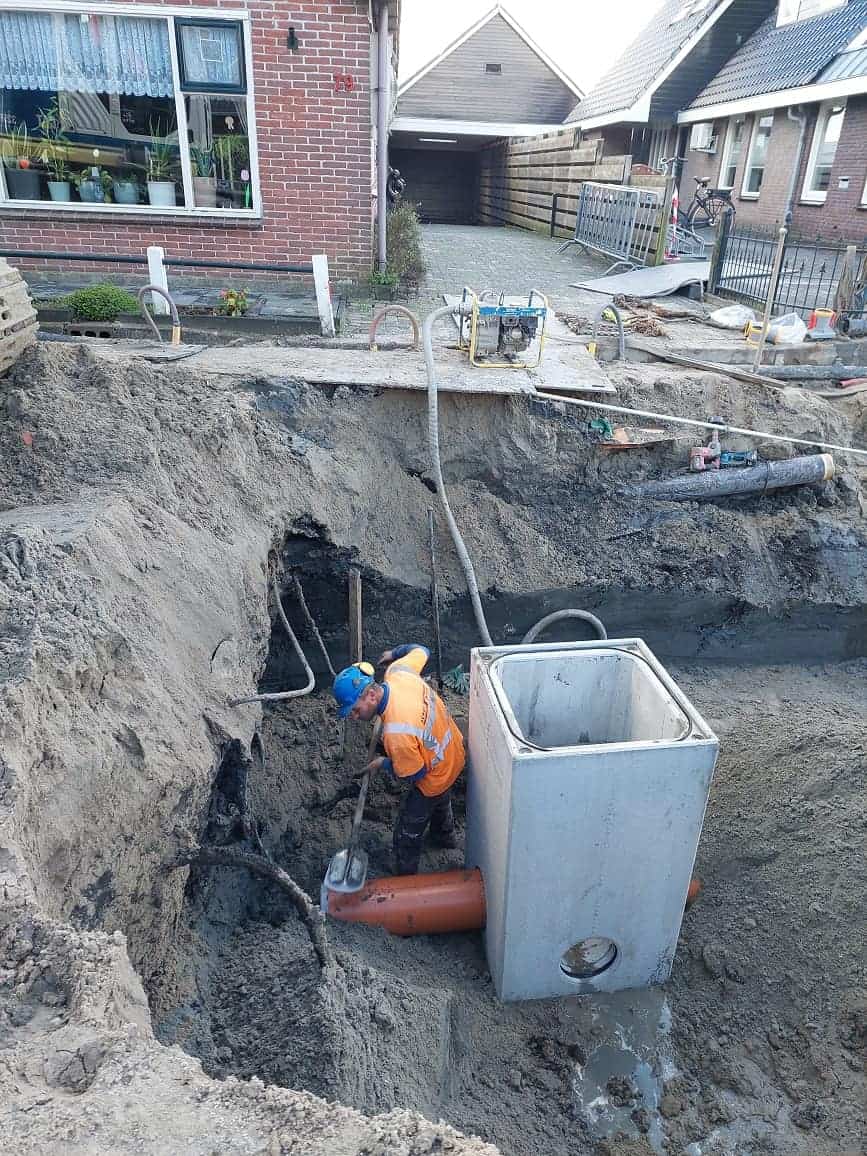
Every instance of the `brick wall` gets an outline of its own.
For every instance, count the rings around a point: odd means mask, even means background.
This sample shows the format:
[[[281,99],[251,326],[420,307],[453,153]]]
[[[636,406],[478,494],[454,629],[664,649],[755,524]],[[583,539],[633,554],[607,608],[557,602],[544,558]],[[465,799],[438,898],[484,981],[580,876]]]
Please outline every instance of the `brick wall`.
[[[829,187],[824,205],[809,205],[796,199],[793,215],[793,224],[796,229],[807,234],[815,233],[827,238],[837,236],[842,240],[860,241],[867,238],[867,209],[861,206],[867,178],[867,96],[849,98],[832,170]],[[797,193],[800,197],[812,136],[812,129],[808,134]],[[848,189],[839,189],[840,178],[848,178]]]
[[[370,267],[373,229],[370,35],[366,4],[341,0],[246,0],[251,17],[255,103],[263,218],[255,221],[166,217],[57,212],[46,201],[46,211],[0,207],[0,244],[4,248],[101,251],[140,255],[149,244],[161,244],[169,255],[260,262],[309,263],[312,253],[327,252],[333,276],[363,276]],[[352,74],[353,91],[335,93],[334,74]],[[289,25],[294,26],[300,47],[294,54],[285,45]],[[238,0],[206,0],[209,7],[238,8]],[[196,7],[196,0],[172,0],[180,5]],[[94,267],[106,272],[110,267],[103,264]]]
[[[821,205],[805,203],[801,198],[818,111],[818,105],[807,106],[808,124],[793,197],[792,228],[801,234],[860,241],[867,236],[867,209],[861,206],[867,172],[867,96],[849,98],[825,203]],[[758,199],[744,198],[741,193],[754,117],[748,116],[744,147],[738,165],[732,197],[739,223],[770,227],[781,225],[784,221],[793,163],[797,150],[800,125],[788,119],[785,108],[775,110],[763,182]],[[694,176],[708,177],[713,185],[719,182],[727,121],[719,121],[714,124],[719,147],[714,155],[688,152],[681,192],[682,200],[688,204],[692,197]],[[849,189],[838,188],[840,177],[849,177]]]

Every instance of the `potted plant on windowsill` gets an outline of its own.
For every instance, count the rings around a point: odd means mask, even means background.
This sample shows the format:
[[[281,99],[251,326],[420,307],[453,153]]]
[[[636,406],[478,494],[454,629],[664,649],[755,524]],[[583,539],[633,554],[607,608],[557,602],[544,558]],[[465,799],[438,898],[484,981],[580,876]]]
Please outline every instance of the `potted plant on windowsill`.
[[[69,142],[65,135],[65,126],[58,99],[56,96],[48,108],[40,110],[38,114],[38,129],[43,142],[40,157],[48,172],[48,188],[50,200],[57,202],[69,202],[71,198],[71,185],[68,165],[69,153]]]
[[[3,142],[3,157],[7,186],[10,198],[25,200],[40,200],[40,172],[33,164],[36,152],[26,124],[21,124],[10,132],[8,136]]]
[[[152,206],[171,207],[176,206],[176,189],[172,174],[174,160],[172,147],[167,138],[159,135],[152,124],[150,146],[146,149],[148,181],[147,182],[149,201]]]
[[[136,205],[140,202],[140,184],[134,172],[125,172],[113,180],[114,199],[117,204]]]
[[[195,203],[197,207],[216,207],[217,201],[217,187],[213,150],[190,147],[190,153],[194,168],[193,182]]]
[[[95,164],[72,177],[73,181],[76,185],[81,201],[85,203],[102,203],[106,201],[111,201],[112,179],[110,174]],[[93,149],[91,154],[97,162],[100,154],[98,149]]]

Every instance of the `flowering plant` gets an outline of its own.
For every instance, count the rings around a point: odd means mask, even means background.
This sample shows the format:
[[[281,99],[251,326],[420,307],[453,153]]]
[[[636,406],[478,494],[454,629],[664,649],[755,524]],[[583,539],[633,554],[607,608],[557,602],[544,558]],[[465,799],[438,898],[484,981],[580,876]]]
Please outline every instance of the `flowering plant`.
[[[220,302],[217,309],[218,313],[231,317],[242,316],[247,312],[249,305],[247,291],[243,289],[235,289],[229,288],[223,290],[220,295]]]

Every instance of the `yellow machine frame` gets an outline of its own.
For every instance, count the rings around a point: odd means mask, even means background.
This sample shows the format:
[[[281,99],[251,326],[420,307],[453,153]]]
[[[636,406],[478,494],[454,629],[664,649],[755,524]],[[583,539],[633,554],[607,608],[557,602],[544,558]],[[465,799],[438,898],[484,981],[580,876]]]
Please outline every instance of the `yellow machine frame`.
[[[527,310],[538,315],[541,309],[542,325],[538,338],[537,356],[535,361],[505,361],[477,360],[477,341],[480,312],[485,307],[484,298],[495,295],[492,290],[486,290],[480,295],[468,287],[464,287],[462,297],[462,306],[468,298],[471,303],[470,324],[468,337],[464,337],[464,314],[460,316],[459,348],[468,352],[470,365],[481,368],[533,369],[541,363],[546,338],[547,320],[549,305],[547,297],[540,290],[532,289],[529,294],[527,306],[506,308]],[[540,298],[543,303],[541,307],[532,305],[534,296]],[[499,306],[488,307],[496,310]]]

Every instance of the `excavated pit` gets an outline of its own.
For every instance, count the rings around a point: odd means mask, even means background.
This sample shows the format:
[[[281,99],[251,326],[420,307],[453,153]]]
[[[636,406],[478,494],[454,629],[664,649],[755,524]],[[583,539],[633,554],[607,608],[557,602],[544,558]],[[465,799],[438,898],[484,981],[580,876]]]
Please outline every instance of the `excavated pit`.
[[[339,972],[325,982],[303,925],[275,886],[231,867],[172,867],[183,842],[232,843],[243,811],[257,818],[267,852],[315,897],[329,856],[346,841],[364,738],[335,719],[323,666],[286,584],[283,602],[318,675],[315,694],[277,707],[228,707],[230,694],[300,685],[303,679],[266,592],[266,558],[276,548],[283,572],[297,574],[336,667],[347,661],[346,584],[350,564],[362,570],[367,655],[404,640],[431,641],[424,399],[403,394],[317,390],[293,380],[222,383],[137,362],[107,368],[89,353],[39,349],[0,383],[0,610],[0,770],[4,785],[0,861],[6,893],[0,975],[4,1055],[0,1146],[40,1152],[72,1137],[98,1152],[158,1150],[157,1141],[197,1151],[336,1152],[342,1142],[370,1152],[493,1152],[444,1130],[441,1119],[507,1153],[833,1154],[860,1151],[865,1138],[864,814],[867,550],[859,469],[842,460],[833,484],[715,504],[634,504],[617,495],[622,484],[682,468],[685,442],[605,459],[575,413],[515,399],[443,398],[443,464],[455,511],[476,562],[493,638],[517,641],[540,616],[569,605],[594,610],[612,635],[643,636],[719,734],[722,746],[697,864],[705,892],[686,916],[671,982],[650,992],[503,1006],[495,1000],[478,934],[398,940],[368,927],[328,924]],[[626,403],[687,413],[722,412],[740,424],[840,442],[864,437],[865,412],[857,401],[835,408],[794,391],[769,400],[724,379],[629,370],[616,382]],[[476,636],[454,550],[438,527],[445,667],[466,662]],[[370,793],[363,832],[374,873],[386,873],[398,788],[379,780]],[[459,865],[461,852],[426,851],[426,870]],[[256,1080],[323,1096],[333,1107],[259,1085]],[[449,696],[456,718],[466,717],[466,699]],[[149,1017],[126,953],[148,992]],[[420,1117],[376,1115],[401,1107]]]
[[[285,896],[272,885],[227,869],[193,869],[187,889],[186,918],[196,977],[190,997],[156,1026],[159,1038],[192,1050],[212,1076],[261,1077],[376,1113],[398,1103],[487,1139],[508,1154],[591,1152],[604,1137],[645,1141],[656,1152],[678,1137],[687,1151],[774,1151],[774,1130],[795,1076],[781,1076],[773,1046],[756,1034],[756,998],[769,1025],[797,1010],[797,1030],[831,1016],[846,987],[846,933],[833,944],[821,919],[790,923],[791,941],[775,942],[787,890],[824,880],[831,889],[854,848],[838,831],[829,860],[796,853],[801,834],[818,823],[831,836],[837,815],[857,806],[857,788],[842,787],[864,753],[859,712],[865,641],[863,613],[796,605],[785,620],[712,598],[676,609],[656,592],[611,591],[591,604],[615,636],[644,635],[722,737],[722,754],[698,866],[708,890],[686,918],[674,976],[662,990],[501,1006],[493,994],[480,934],[400,940],[372,928],[328,923],[346,979],[332,988],[320,985],[314,953]],[[265,709],[259,734],[266,757],[251,766],[249,806],[261,822],[265,847],[312,896],[317,894],[329,857],[345,840],[354,803],[351,773],[363,761],[364,737],[351,727],[347,743],[324,690],[308,698]],[[283,545],[281,560],[297,574],[335,664],[347,660],[344,606],[351,558],[320,540],[295,537]],[[374,655],[400,639],[432,643],[427,595],[365,572],[365,653]],[[363,842],[374,876],[390,873],[391,831],[401,789],[381,780],[372,787],[365,813]],[[586,589],[503,596],[494,603],[500,637],[520,638],[544,608],[589,604]],[[303,671],[277,621],[259,687],[264,692],[303,684]],[[466,598],[443,606],[444,668],[465,660],[476,638]],[[770,816],[745,813],[740,795],[772,781],[783,794]],[[238,799],[225,789],[237,760],[230,750],[215,783],[212,806],[229,815]],[[423,870],[462,866],[461,853],[426,850]],[[321,689],[329,682],[309,635],[305,643]],[[467,699],[445,692],[459,725],[466,725]],[[304,623],[287,590],[283,600],[295,629],[304,638]],[[466,797],[460,783],[454,803],[458,830],[463,835]],[[731,1148],[687,1147],[716,1132]],[[839,1078],[826,1054],[817,1090]],[[740,1062],[725,1058],[719,1039],[745,1048]],[[777,732],[770,742],[756,734],[771,712]],[[835,734],[815,722],[828,711],[838,720]],[[574,637],[566,622],[549,637]],[[647,630],[638,620],[638,607],[650,610]],[[796,974],[800,999],[784,990]],[[814,963],[823,952],[828,962],[817,977]],[[801,1077],[815,1061],[799,1055]],[[793,1117],[804,1124],[815,1103]],[[847,1067],[842,1042],[835,1063]]]

